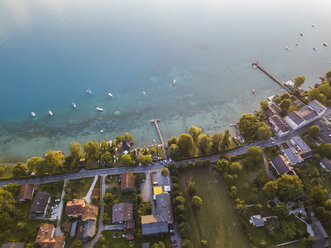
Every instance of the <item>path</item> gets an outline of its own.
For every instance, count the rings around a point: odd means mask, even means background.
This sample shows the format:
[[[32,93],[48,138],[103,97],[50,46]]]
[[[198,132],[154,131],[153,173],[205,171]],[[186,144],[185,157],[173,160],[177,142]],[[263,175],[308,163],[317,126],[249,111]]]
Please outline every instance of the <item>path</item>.
[[[63,188],[61,196],[61,198],[58,209],[57,216],[57,226],[55,231],[55,235],[62,235],[62,236],[64,235],[61,229],[61,220],[63,208],[63,200],[65,193],[65,187],[67,182],[67,178],[66,180],[65,178]]]
[[[90,204],[91,202],[91,198],[92,192],[98,179],[98,175],[95,175],[95,177],[91,185],[89,190],[84,198],[83,198],[87,204]]]
[[[269,164],[264,151],[262,153],[263,158],[264,166],[265,171],[268,177],[273,180],[276,180],[276,178],[272,173],[272,171],[270,171],[269,166]]]
[[[98,230],[96,236],[89,242],[85,244],[84,243],[84,248],[87,248],[95,245],[97,242],[101,234],[105,229],[105,227],[103,223],[104,205],[104,201],[103,198],[105,194],[106,190],[105,178],[106,178],[104,174],[102,177],[101,175],[101,192],[100,209],[100,213],[99,217]]]

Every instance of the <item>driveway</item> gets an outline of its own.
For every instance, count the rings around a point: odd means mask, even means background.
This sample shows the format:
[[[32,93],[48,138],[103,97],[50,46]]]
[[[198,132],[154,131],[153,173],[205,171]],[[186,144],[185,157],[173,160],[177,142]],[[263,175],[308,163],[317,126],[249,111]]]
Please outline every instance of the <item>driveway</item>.
[[[90,204],[91,202],[91,198],[92,192],[98,179],[98,175],[96,175],[91,185],[89,190],[84,198],[83,198],[86,202],[86,203]]]
[[[57,215],[57,226],[55,231],[55,235],[64,235],[61,229],[61,220],[63,208],[63,200],[65,193],[65,187],[67,182],[67,178],[66,180],[65,178],[63,188],[61,196],[61,200],[59,204]]]
[[[152,192],[151,177],[149,172],[147,172],[146,175],[146,179],[144,183],[141,183],[141,191],[142,197],[144,202],[149,202],[151,197]]]

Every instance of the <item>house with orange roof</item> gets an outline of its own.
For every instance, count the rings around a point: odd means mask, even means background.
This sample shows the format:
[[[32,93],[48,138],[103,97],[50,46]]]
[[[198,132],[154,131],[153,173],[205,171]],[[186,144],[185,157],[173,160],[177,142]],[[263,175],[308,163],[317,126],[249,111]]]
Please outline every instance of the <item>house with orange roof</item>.
[[[65,212],[68,217],[74,217],[76,218],[82,215],[86,204],[85,205],[85,201],[82,199],[72,199],[74,200],[70,201],[67,202]]]
[[[98,215],[98,207],[94,205],[89,204],[88,203],[85,207],[81,217],[82,221],[91,220],[96,220]]]

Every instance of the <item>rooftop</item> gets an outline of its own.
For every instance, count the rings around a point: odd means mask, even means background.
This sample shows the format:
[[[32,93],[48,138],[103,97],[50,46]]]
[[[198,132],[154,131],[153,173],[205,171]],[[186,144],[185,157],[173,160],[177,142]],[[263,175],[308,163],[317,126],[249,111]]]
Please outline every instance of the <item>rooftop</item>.
[[[171,197],[169,193],[164,193],[156,195],[156,205],[155,212],[162,220],[166,221],[170,224],[172,224],[174,220],[173,219],[173,215],[171,201]]]
[[[118,223],[127,222],[133,220],[133,204],[131,203],[117,203],[119,204],[114,204],[112,210],[112,223]]]
[[[275,116],[271,116],[270,118],[275,124],[282,132],[285,132],[289,130],[285,123],[284,122],[278,115],[273,115]]]
[[[310,101],[308,104],[308,106],[314,110],[319,114],[326,110],[326,107],[316,100],[312,100],[314,101]]]
[[[53,238],[54,230],[54,225],[46,223],[44,223],[44,224],[40,226],[36,239],[35,243],[41,243],[45,241],[46,240],[51,240]]]
[[[294,123],[298,125],[302,123],[303,121],[304,123],[304,120],[299,114],[297,111],[293,111],[288,114],[288,118],[290,118]]]
[[[277,155],[277,156],[272,158],[271,161],[271,162],[279,174],[282,175],[291,171],[284,156],[282,155]]]
[[[74,200],[70,201],[67,202],[65,211],[66,215],[71,216],[77,216],[82,214],[84,210],[85,206],[85,201],[82,199],[72,199]]]
[[[331,161],[325,157],[321,160],[321,162],[320,163],[324,165],[325,169],[327,169],[329,172],[331,169]]]
[[[34,184],[24,184],[22,185],[21,185],[19,194],[18,195],[18,199],[21,200],[32,200],[34,191]]]
[[[149,235],[168,232],[168,225],[167,221],[162,221],[160,217],[152,215],[147,215],[145,216],[141,216],[142,230],[142,234],[145,235]]]
[[[89,219],[90,220],[96,220],[98,215],[98,207],[94,205],[88,204],[87,204],[84,209],[82,215],[81,219],[84,221]]]
[[[50,194],[46,192],[37,192],[37,193],[32,204],[31,208],[31,212],[32,214],[39,213],[43,213],[45,210],[48,204],[50,198]]]
[[[287,158],[291,164],[291,165],[295,165],[299,163],[303,162],[303,158],[298,153],[295,149],[294,147],[290,147],[292,148],[285,149],[284,153]]]
[[[6,242],[8,243],[3,243],[1,247],[2,248],[24,248],[24,242]]]
[[[125,172],[121,174],[121,191],[128,190],[133,190],[135,189],[134,184],[134,174],[130,172]]]
[[[295,148],[300,148],[297,150],[306,151],[311,151],[310,147],[298,136],[294,136],[293,138],[292,136],[291,143],[295,143],[293,144],[298,147]]]
[[[153,194],[156,195],[164,193],[163,192],[163,187],[161,186],[154,186],[153,189]]]

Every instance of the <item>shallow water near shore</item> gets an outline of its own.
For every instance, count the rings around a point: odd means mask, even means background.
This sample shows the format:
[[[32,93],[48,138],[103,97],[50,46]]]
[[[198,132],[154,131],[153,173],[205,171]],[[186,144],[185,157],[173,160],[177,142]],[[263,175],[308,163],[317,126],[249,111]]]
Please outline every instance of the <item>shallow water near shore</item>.
[[[319,77],[331,68],[331,47],[324,47],[321,43],[326,42],[331,46],[331,34],[329,30],[331,19],[329,12],[331,2],[327,0],[264,1],[260,0],[245,1],[183,0],[148,0],[136,1],[100,0],[96,1],[78,0],[65,1],[61,0],[5,0],[0,2],[0,162],[24,160],[35,155],[40,156],[50,149],[68,150],[70,143],[75,140],[84,143],[90,140],[108,140],[128,132],[133,133],[136,146],[152,145],[153,139],[158,140],[156,129],[149,121],[156,118],[160,119],[159,125],[165,139],[184,132],[192,125],[201,126],[206,133],[222,132],[238,119],[244,112],[253,112],[267,96],[281,93],[280,87],[259,71],[252,68],[251,63],[258,60],[265,68],[281,81],[287,81],[303,74],[306,78],[306,87],[320,81]],[[47,114],[48,108],[54,112],[53,119]],[[39,119],[32,119],[30,115],[33,110]],[[88,87],[94,92],[91,96],[85,92]],[[98,113],[95,107],[102,107],[105,111]],[[77,104],[77,109],[72,108],[72,100]],[[109,92],[113,93],[113,99],[108,96]],[[252,88],[256,90],[255,96],[251,92]],[[291,50],[285,51],[287,45]]]

